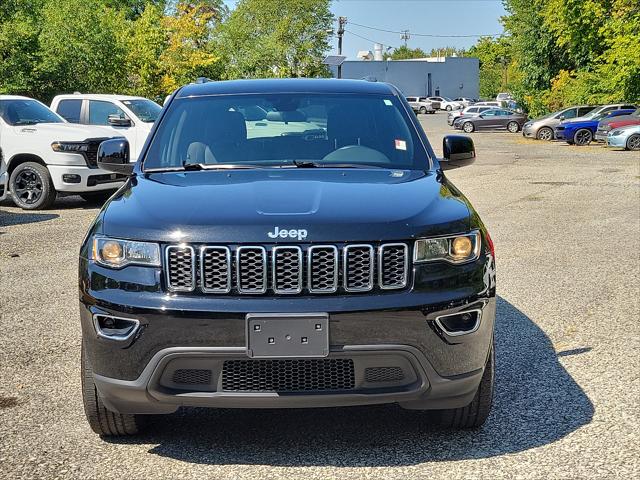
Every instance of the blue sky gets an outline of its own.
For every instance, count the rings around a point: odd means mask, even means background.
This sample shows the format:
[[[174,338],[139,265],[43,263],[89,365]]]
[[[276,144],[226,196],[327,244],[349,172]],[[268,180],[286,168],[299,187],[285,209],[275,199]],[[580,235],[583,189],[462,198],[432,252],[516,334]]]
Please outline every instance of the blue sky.
[[[383,32],[355,25],[355,23],[387,30],[399,31],[408,29],[412,33],[439,35],[500,34],[503,30],[498,18],[506,13],[500,0],[333,0],[331,9],[335,16],[344,16],[348,18],[343,44],[343,54],[353,59],[359,50],[373,50],[373,41],[382,43],[386,46],[397,47],[403,44],[400,34]],[[443,46],[468,47],[475,43],[476,38],[437,38],[412,35],[407,43],[411,48],[419,47],[426,51]],[[236,0],[225,0],[226,4],[233,9]],[[335,51],[337,42],[334,37],[333,46]]]

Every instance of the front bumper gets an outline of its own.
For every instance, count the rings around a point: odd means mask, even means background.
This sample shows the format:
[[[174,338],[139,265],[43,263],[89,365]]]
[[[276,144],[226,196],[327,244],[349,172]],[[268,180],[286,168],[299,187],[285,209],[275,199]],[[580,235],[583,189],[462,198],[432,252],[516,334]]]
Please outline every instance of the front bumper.
[[[555,139],[560,140],[566,140],[565,134],[565,130],[561,130],[555,129],[554,132]]]
[[[598,142],[607,142],[608,132],[596,131],[595,135],[594,136],[594,140]]]
[[[523,126],[522,131],[522,135],[527,138],[536,138],[536,133],[535,129],[531,126]]]
[[[69,193],[79,193],[117,189],[125,182],[126,176],[113,173],[100,169],[83,166],[61,165],[48,165],[48,169],[50,173],[55,189],[60,192]],[[65,181],[67,175],[73,175],[73,182]]]
[[[617,148],[626,148],[626,144],[627,138],[625,135],[617,135],[615,136],[607,136],[606,140],[607,146]]]

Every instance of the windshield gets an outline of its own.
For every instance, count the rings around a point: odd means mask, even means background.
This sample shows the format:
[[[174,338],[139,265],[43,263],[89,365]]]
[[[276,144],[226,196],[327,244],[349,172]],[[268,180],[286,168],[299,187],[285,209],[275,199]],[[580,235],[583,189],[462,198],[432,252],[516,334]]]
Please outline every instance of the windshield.
[[[445,101],[450,102],[454,101],[452,100],[448,97],[442,97]]]
[[[290,166],[365,166],[389,168],[426,170],[430,167],[427,153],[419,138],[418,134],[399,100],[393,96],[342,94],[292,94],[260,94],[207,96],[176,99],[171,104],[152,140],[144,162],[144,169],[169,169],[197,164],[213,168],[225,164],[263,167]]]
[[[134,100],[121,100],[121,102],[129,108],[142,122],[149,123],[155,122],[159,115],[162,109],[157,103],[147,99],[136,99]]]
[[[0,100],[0,117],[8,124],[13,126],[22,125],[34,125],[40,123],[64,123],[63,119],[44,105],[37,101],[29,99],[10,99],[8,100]]]

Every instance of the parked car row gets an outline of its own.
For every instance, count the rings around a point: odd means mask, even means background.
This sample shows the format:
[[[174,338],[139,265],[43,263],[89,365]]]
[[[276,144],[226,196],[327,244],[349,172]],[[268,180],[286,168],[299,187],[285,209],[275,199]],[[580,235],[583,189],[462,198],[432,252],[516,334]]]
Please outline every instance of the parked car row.
[[[467,133],[471,133],[477,130],[496,129],[505,129],[512,133],[516,133],[521,130],[528,117],[524,114],[513,111],[508,109],[484,106],[478,106],[474,105],[463,110],[459,115],[453,114],[448,119],[449,124],[458,130],[462,130]]]
[[[128,140],[131,151],[131,160],[136,161],[153,123],[161,110],[160,106],[145,98],[107,95],[86,95],[74,94],[55,97],[50,108],[37,100],[21,96],[0,95],[0,201],[9,196],[17,206],[27,210],[39,210],[51,206],[58,195],[78,194],[87,201],[101,201],[109,197],[125,180],[127,176],[99,169],[97,159],[98,147],[104,141],[111,138],[123,137]]]
[[[624,133],[624,138],[629,141],[629,145],[622,145],[627,149],[634,150],[637,142],[632,129],[640,125],[640,108],[632,104],[619,103],[599,106],[575,106],[564,109],[527,122],[523,128],[523,136],[545,141],[556,140],[563,140],[570,144],[580,146],[589,145],[592,141],[605,142],[613,146],[618,146]],[[610,138],[615,131],[614,137],[621,137],[614,140],[615,145],[608,142]]]

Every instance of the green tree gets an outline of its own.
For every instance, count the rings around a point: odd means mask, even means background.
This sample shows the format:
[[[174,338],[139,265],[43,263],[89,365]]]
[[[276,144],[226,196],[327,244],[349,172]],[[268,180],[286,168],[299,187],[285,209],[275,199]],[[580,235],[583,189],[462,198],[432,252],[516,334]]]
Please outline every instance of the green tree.
[[[398,60],[411,59],[420,58],[424,58],[428,56],[422,49],[418,48],[413,49],[405,45],[403,45],[384,55],[385,59]]]
[[[329,76],[328,68],[321,62],[329,48],[328,40],[333,18],[329,8],[330,0],[240,0],[219,30],[217,42],[224,55],[226,67],[224,74],[225,78],[292,77],[306,77]]]
[[[510,90],[518,77],[512,56],[512,46],[508,38],[501,37],[497,39],[489,37],[483,37],[472,47],[468,51],[466,55],[479,58],[480,64],[480,96],[483,98],[495,98],[498,93]]]

